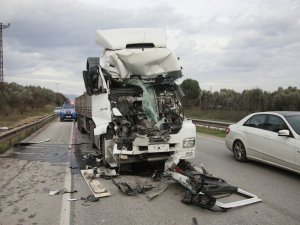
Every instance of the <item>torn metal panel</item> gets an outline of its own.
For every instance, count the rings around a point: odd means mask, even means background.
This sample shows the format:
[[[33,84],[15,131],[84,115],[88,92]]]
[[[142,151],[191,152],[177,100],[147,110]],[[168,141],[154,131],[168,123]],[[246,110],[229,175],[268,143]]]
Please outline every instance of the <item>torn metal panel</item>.
[[[108,50],[104,51],[103,56],[100,60],[101,67],[111,74],[112,78],[116,80],[123,80],[131,78],[133,76],[138,76],[144,79],[153,79],[159,76],[165,77],[169,77],[175,80],[182,77],[181,67],[177,56],[174,52],[167,48],[141,48],[137,49],[125,49],[112,51]]]

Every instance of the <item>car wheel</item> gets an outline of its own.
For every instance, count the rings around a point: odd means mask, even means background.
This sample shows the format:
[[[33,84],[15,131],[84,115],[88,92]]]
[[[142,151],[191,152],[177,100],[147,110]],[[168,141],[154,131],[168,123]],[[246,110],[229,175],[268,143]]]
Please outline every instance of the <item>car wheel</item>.
[[[235,159],[240,162],[244,162],[247,161],[246,152],[245,146],[244,145],[241,141],[237,140],[236,140],[233,145],[233,151]]]
[[[102,154],[102,159],[103,165],[104,167],[108,167],[109,166],[108,163],[105,158],[105,136],[103,135],[102,134],[100,138],[99,142],[100,140],[100,144],[99,147],[100,145],[100,150]]]

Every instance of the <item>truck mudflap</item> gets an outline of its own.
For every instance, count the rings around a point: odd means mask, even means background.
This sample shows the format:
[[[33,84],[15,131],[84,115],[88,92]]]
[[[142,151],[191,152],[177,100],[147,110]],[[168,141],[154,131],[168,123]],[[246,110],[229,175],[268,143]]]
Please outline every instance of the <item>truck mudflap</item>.
[[[165,172],[165,174],[171,177],[175,181],[181,184],[187,189],[183,198],[182,202],[186,204],[192,204],[208,209],[215,211],[225,211],[229,209],[243,206],[263,201],[255,195],[230,184],[224,180],[210,174],[206,171],[201,164],[201,168],[200,168],[185,160],[179,160],[177,164],[175,159],[175,163],[171,164],[166,164],[170,166]],[[244,198],[242,200],[238,200],[226,203],[219,201],[220,198],[228,197],[232,195],[236,195],[240,198]]]

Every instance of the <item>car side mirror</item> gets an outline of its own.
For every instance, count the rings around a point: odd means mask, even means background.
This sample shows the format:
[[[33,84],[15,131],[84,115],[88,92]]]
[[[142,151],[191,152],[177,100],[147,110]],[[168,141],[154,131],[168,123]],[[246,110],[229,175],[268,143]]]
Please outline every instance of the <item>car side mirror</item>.
[[[279,130],[278,132],[278,136],[284,136],[289,137],[290,135],[290,131],[285,129],[286,130]]]

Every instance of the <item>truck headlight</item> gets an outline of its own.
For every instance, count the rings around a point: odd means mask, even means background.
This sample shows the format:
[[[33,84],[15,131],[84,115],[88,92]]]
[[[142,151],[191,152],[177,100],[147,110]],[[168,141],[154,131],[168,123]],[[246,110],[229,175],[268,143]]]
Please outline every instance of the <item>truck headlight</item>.
[[[195,138],[187,138],[183,140],[183,148],[191,148],[195,146]]]

